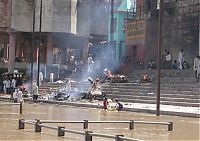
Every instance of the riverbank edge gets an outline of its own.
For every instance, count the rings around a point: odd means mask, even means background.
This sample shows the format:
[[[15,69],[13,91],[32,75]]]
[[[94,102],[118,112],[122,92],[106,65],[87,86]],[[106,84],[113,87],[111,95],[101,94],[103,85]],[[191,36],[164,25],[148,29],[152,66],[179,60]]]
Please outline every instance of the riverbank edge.
[[[94,102],[94,103],[75,102],[63,101],[44,100],[38,100],[38,103],[56,104],[61,105],[65,105],[77,107],[83,107],[94,108],[103,109],[103,106],[101,104],[97,103]],[[176,116],[189,117],[196,118],[200,118],[200,114],[192,113],[181,112],[171,111],[162,111],[161,109],[160,114],[161,115],[165,115]],[[125,107],[124,106],[123,111],[132,112],[141,113],[156,114],[156,110],[152,109],[147,109],[131,108]],[[3,101],[13,101],[11,100],[13,99],[9,98],[0,97],[0,100]],[[25,102],[33,102],[33,100],[29,99],[24,99]]]

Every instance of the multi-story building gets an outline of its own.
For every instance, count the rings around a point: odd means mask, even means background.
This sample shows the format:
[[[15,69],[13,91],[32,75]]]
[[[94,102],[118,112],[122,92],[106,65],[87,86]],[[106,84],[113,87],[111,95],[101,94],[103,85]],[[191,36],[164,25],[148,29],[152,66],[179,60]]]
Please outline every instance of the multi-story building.
[[[170,51],[173,60],[177,59],[178,52],[183,49],[185,53],[185,61],[189,64],[190,68],[192,67],[193,59],[195,56],[199,54],[199,15],[200,11],[199,10],[200,1],[196,0],[190,0],[192,1],[184,0],[164,0],[163,19],[163,37],[162,52],[165,48]],[[127,21],[126,32],[126,43],[128,52],[127,52],[130,57],[135,59],[135,60],[143,62],[147,62],[151,60],[157,60],[158,35],[158,26],[159,4],[156,0],[137,0],[136,3],[136,19]]]
[[[90,19],[91,7],[91,0],[61,0],[57,1],[53,0],[0,0],[0,59],[1,57],[0,68],[5,71],[13,72],[14,69],[22,69],[30,72],[30,66],[31,62],[37,63],[38,60],[39,40],[41,41],[40,48],[40,60],[41,64],[58,64],[67,65],[66,63],[69,56],[75,56],[79,59],[87,58],[87,49],[89,40],[90,32],[90,25],[91,17]],[[32,44],[33,26],[35,20],[34,35],[34,44]],[[40,15],[41,17],[41,35],[39,31],[40,25]],[[37,69],[36,64],[34,69]]]
[[[134,15],[133,16],[133,8],[134,2],[132,2],[129,0],[122,0],[114,3],[113,14],[113,20],[109,20],[113,22],[112,24],[108,24],[110,25],[109,27],[110,30],[112,29],[113,30],[108,33],[110,33],[108,39],[109,42],[112,42],[113,46],[115,47],[114,52],[115,56],[115,60],[118,62],[123,62],[123,61],[125,57],[126,46],[125,43],[125,21],[130,18],[133,19]],[[111,27],[112,25],[112,28],[110,28]],[[132,14],[130,14],[131,12]]]

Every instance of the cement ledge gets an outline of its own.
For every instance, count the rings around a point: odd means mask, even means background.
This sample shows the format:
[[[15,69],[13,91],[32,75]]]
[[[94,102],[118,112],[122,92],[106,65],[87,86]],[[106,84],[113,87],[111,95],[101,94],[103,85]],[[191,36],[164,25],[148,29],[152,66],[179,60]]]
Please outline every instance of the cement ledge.
[[[89,103],[77,102],[61,101],[45,100],[38,100],[38,102],[46,103],[48,104],[52,104],[65,105],[77,107],[85,107],[94,108],[103,109],[103,106],[99,104],[95,103]],[[200,118],[200,114],[192,113],[181,112],[171,111],[162,111],[161,109],[160,113],[161,115],[165,115],[178,116],[187,117]],[[132,108],[124,107],[122,111],[135,112],[139,113],[143,113],[156,114],[156,110],[152,109],[148,109]],[[12,101],[12,99],[10,98],[6,98],[0,97],[0,101]],[[28,99],[24,99],[24,101],[29,102],[33,102],[33,100]]]

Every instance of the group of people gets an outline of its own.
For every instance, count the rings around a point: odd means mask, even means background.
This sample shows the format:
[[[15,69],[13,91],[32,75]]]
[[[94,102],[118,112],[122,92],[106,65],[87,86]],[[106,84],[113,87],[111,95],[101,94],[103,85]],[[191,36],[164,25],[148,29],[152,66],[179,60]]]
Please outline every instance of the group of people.
[[[185,60],[185,54],[183,49],[182,49],[178,52],[177,59],[173,60],[173,63],[172,61],[172,57],[168,49],[165,49],[163,55],[162,53],[162,57],[163,67],[166,69],[188,69],[188,66]]]
[[[22,90],[18,87],[16,87],[13,93],[13,97],[14,103],[21,103],[25,100],[23,100],[23,95]],[[37,83],[36,85],[36,82],[33,82],[32,89],[32,94],[33,100],[36,104],[39,95]]]
[[[123,105],[120,101],[119,103],[119,100],[116,98],[112,100],[116,103],[114,107],[112,109],[111,105],[110,105],[107,97],[105,97],[103,103],[103,109],[106,110],[113,110],[120,111],[123,109]]]
[[[97,77],[95,81],[94,81],[90,78],[87,79],[92,83],[91,87],[88,92],[88,96],[86,96],[86,100],[89,96],[89,101],[92,102],[95,98],[99,96],[103,96],[102,93],[100,82],[100,79],[98,78]],[[118,99],[113,99],[114,102],[115,100],[116,104],[113,109],[112,107],[111,109],[111,106],[110,105],[107,97],[104,97],[103,104],[103,109],[106,110],[114,110],[121,111],[123,107],[123,104],[121,102],[120,103]]]
[[[10,78],[6,78],[3,82],[3,89],[5,94],[12,94],[14,91],[15,90],[17,81],[13,78],[9,79]]]
[[[178,52],[177,59],[175,59],[172,61],[173,58],[168,49],[165,49],[163,53],[161,58],[162,64],[162,68],[167,69],[187,69],[189,68],[187,62],[185,60],[185,54],[183,49],[182,49]],[[150,60],[147,64],[146,68],[150,70],[151,69],[155,69],[156,67],[155,62],[152,60]]]

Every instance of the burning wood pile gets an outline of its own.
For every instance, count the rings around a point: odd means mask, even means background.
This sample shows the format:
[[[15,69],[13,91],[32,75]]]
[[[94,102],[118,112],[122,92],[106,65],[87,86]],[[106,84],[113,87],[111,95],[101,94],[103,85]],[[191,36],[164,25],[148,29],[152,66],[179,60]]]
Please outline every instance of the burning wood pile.
[[[111,82],[109,83],[127,83],[128,81],[126,77],[126,76],[118,74],[114,75],[113,75],[111,70],[107,69],[104,69],[104,73],[109,81]]]

